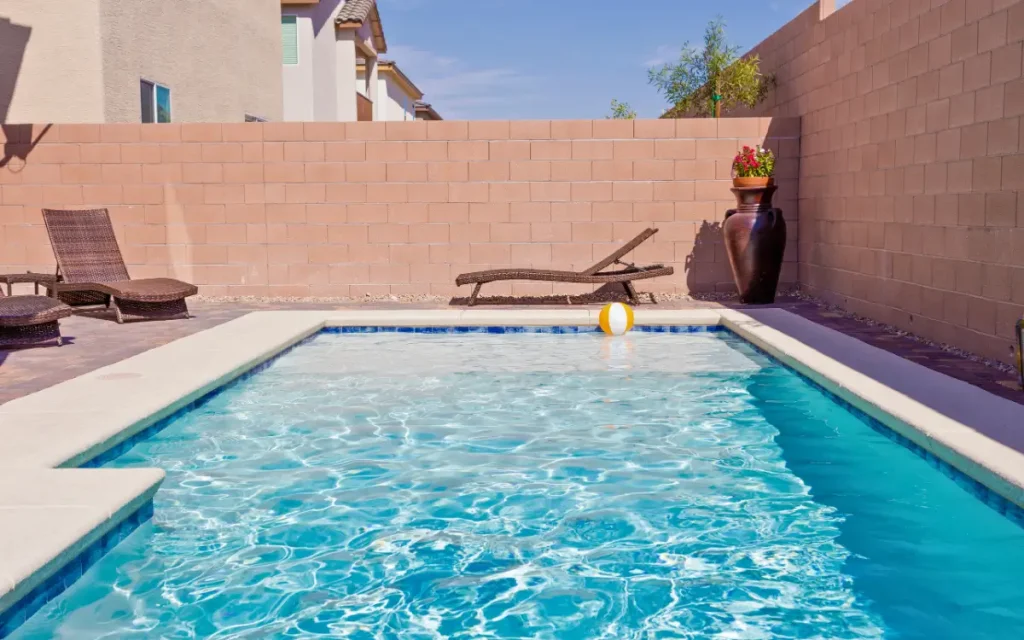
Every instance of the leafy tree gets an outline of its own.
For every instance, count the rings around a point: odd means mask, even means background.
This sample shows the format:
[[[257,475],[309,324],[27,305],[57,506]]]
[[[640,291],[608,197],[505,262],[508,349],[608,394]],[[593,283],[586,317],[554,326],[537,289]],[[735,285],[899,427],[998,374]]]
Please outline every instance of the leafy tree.
[[[770,87],[775,85],[774,77],[761,75],[759,56],[739,58],[739,47],[729,46],[726,40],[724,21],[720,17],[708,24],[705,33],[703,50],[699,50],[688,42],[684,45],[678,61],[649,70],[649,81],[662,93],[672,106],[662,117],[680,117],[705,113],[719,118],[723,109],[728,110],[740,105],[754,107],[764,99]]]
[[[611,102],[611,114],[605,118],[608,119],[636,119],[637,115],[628,103],[623,102],[613,99]]]

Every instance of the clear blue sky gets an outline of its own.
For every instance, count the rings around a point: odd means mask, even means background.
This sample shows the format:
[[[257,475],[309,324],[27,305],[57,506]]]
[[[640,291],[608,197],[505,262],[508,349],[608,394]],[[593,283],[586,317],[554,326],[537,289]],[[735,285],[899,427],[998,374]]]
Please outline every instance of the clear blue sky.
[[[729,41],[747,50],[804,10],[814,0],[378,0],[389,49],[385,57],[395,60],[445,119],[601,118],[608,114],[612,97],[630,103],[641,117],[658,117],[667,104],[647,82],[647,68],[674,58],[686,41],[700,44],[706,24],[719,13],[726,21]]]

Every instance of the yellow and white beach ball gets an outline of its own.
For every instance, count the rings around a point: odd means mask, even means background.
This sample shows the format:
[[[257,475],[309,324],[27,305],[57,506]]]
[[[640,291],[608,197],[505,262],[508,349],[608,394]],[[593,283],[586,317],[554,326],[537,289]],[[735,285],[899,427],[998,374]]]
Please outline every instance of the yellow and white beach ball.
[[[607,304],[601,311],[599,317],[599,325],[606,334],[617,336],[625,335],[633,326],[634,322],[634,316],[633,311],[630,306],[622,303],[615,302]]]

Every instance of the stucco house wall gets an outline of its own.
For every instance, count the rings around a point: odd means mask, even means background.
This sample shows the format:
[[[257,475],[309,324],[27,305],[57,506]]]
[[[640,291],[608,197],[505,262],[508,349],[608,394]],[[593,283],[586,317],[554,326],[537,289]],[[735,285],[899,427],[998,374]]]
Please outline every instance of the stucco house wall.
[[[278,0],[175,0],[102,0],[100,22],[102,30],[105,107],[106,122],[138,122],[140,118],[139,81],[143,77],[171,88],[172,120],[185,122],[242,122],[246,114],[279,121],[282,117],[281,76],[277,71],[282,60]]]
[[[140,80],[144,78],[171,88],[172,120],[179,122],[242,122],[247,114],[273,120],[282,119],[280,11],[279,0],[178,0],[169,3],[162,0],[0,0],[0,122],[102,123],[132,123],[141,121]]]
[[[38,0],[0,0],[0,122],[15,123],[42,122],[102,122],[104,118],[104,94],[100,34],[100,0],[75,0],[71,2],[42,2]]]

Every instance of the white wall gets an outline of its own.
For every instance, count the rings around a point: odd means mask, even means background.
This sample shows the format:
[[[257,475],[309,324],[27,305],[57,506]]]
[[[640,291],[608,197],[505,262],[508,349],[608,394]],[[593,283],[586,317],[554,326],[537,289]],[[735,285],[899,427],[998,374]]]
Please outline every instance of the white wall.
[[[378,91],[379,103],[377,107],[377,119],[383,121],[409,121],[415,119],[414,98],[405,92],[389,73],[381,72],[378,78]],[[366,95],[364,74],[361,70],[357,76],[357,86],[359,93]]]
[[[382,120],[403,121],[415,120],[414,99],[408,94],[391,78],[383,75],[380,82],[379,96],[384,96],[382,103],[386,115],[381,118]]]
[[[334,21],[338,11],[344,4],[343,0],[322,0],[316,5],[283,5],[280,13],[298,16],[300,48],[299,65],[283,66],[285,119],[292,121],[334,121],[355,120],[355,33],[351,30],[337,30]]]
[[[335,47],[336,70],[335,79],[336,102],[337,106],[335,121],[356,121],[358,116],[356,98],[355,94],[358,88],[356,64],[357,59],[356,50],[356,31],[349,29],[337,31]]]

